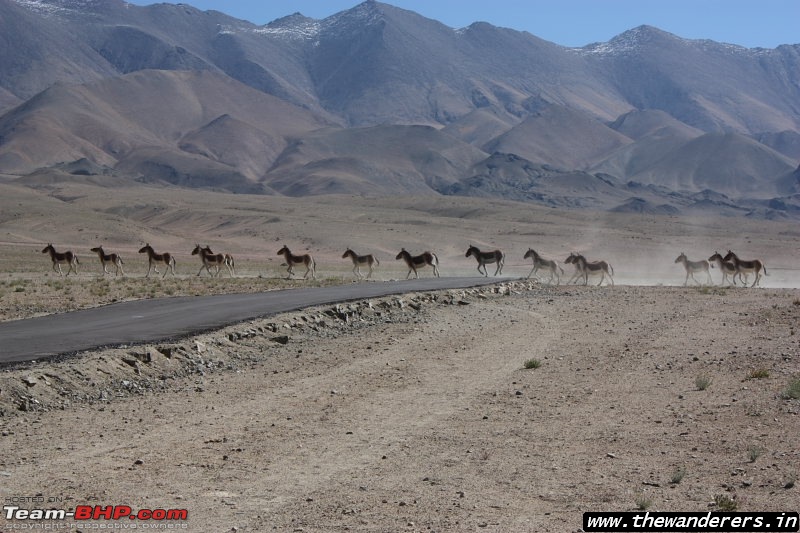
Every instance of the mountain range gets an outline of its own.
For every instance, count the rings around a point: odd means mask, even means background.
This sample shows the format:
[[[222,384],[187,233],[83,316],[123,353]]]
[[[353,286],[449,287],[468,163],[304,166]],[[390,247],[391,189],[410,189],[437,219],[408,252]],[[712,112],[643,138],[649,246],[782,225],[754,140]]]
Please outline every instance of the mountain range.
[[[245,193],[299,196],[325,194],[390,195],[458,195],[505,198],[561,206],[667,214],[712,212],[763,217],[800,217],[800,44],[753,49],[706,40],[687,40],[650,26],[635,27],[606,42],[570,49],[526,33],[479,22],[457,30],[409,11],[370,0],[319,21],[295,13],[262,26],[181,3],[138,6],[119,0],[0,0],[0,157],[0,172],[6,179],[40,188],[63,180],[92,179],[98,184],[119,180]]]

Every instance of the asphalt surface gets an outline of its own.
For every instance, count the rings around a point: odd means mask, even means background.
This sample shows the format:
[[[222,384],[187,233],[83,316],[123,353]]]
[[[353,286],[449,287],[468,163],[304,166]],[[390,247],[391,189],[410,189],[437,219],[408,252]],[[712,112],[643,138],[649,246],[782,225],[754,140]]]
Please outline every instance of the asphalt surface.
[[[101,307],[28,319],[0,323],[0,364],[28,361],[104,347],[167,341],[253,319],[313,306],[411,292],[473,287],[507,281],[515,278],[472,278],[427,278],[403,281],[356,283],[331,287],[287,289],[260,293],[164,298],[124,302]]]

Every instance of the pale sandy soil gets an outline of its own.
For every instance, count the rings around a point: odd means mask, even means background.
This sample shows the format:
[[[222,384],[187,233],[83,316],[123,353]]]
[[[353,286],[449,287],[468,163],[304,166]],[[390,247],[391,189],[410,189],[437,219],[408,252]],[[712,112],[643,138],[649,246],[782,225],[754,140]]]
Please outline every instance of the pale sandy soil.
[[[511,294],[459,294],[453,299],[408,296],[402,310],[390,298],[382,317],[354,327],[335,325],[323,308],[239,326],[172,346],[141,347],[88,354],[69,362],[28,366],[3,375],[2,396],[24,379],[26,392],[51,408],[45,411],[12,411],[1,418],[3,494],[65,498],[62,508],[78,505],[129,505],[135,508],[188,509],[190,531],[577,531],[584,511],[636,510],[700,511],[714,509],[715,497],[729,497],[745,511],[796,511],[800,421],[800,401],[783,396],[790,381],[798,378],[800,291],[631,287],[604,288],[532,287],[516,286]],[[543,364],[537,369],[523,369],[525,361],[536,358]],[[712,380],[706,390],[698,390],[697,378]],[[270,340],[281,333],[289,337],[286,345]],[[686,470],[679,483],[670,482],[678,469]]]
[[[800,400],[786,397],[789,384],[800,377],[800,286],[794,265],[799,235],[792,224],[729,219],[694,221],[665,218],[579,214],[479,201],[324,200],[299,217],[300,200],[237,198],[238,205],[218,207],[220,215],[196,219],[178,199],[136,198],[141,205],[176,202],[129,225],[101,220],[103,212],[121,216],[122,207],[99,211],[73,191],[69,218],[85,212],[80,232],[41,213],[15,217],[11,207],[26,202],[27,191],[17,191],[0,226],[4,255],[0,256],[0,310],[5,320],[140,297],[270,289],[301,284],[283,281],[277,243],[293,237],[325,266],[319,283],[349,282],[351,274],[340,256],[346,246],[382,254],[381,280],[406,276],[392,258],[400,247],[437,249],[449,275],[473,274],[475,265],[463,257],[467,242],[507,249],[509,276],[525,276],[531,268],[521,258],[529,245],[562,260],[571,249],[610,260],[616,269],[617,287],[550,286],[523,282],[506,283],[497,291],[448,291],[308,310],[249,323],[169,344],[120,348],[0,370],[0,497],[33,509],[31,498],[55,499],[44,507],[129,505],[134,508],[188,509],[191,531],[578,531],[583,511],[706,511],[727,497],[743,511],[797,511],[800,465]],[[681,287],[684,273],[672,261],[683,250],[693,259],[732,247],[763,258],[771,270],[761,289]],[[96,264],[67,281],[48,271],[41,241],[86,248],[100,241],[133,257],[128,278],[100,281]],[[196,279],[198,263],[187,255],[209,217],[219,232],[210,245],[243,257],[241,279]],[[143,240],[181,247],[183,268],[177,280],[142,280],[145,268],[135,252]],[[539,369],[522,368],[529,358],[541,361]]]

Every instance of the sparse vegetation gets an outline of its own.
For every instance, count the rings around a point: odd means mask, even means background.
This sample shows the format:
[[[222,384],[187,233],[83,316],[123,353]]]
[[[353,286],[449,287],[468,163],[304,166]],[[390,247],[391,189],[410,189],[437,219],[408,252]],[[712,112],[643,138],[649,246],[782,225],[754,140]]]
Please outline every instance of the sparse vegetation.
[[[676,467],[672,474],[670,481],[673,484],[678,484],[682,481],[686,474],[686,467],[683,465],[679,465],[681,466]]]
[[[526,360],[524,363],[524,368],[527,369],[536,369],[542,366],[542,362],[538,359],[533,358]]]
[[[706,295],[725,295],[729,287],[725,286],[700,286],[695,289],[698,293]]]
[[[97,283],[91,286],[90,292],[93,296],[100,297],[107,296],[110,292],[110,286],[108,281],[102,280]]]
[[[60,280],[48,280],[46,283],[47,286],[56,291],[60,291],[64,289],[64,282]]]
[[[698,390],[705,390],[711,385],[712,381],[711,377],[704,375],[695,377],[695,385]]]
[[[789,384],[785,392],[784,393],[784,397],[788,399],[800,399],[800,378],[794,378]]]
[[[642,493],[638,493],[635,498],[636,508],[642,511],[649,509],[652,505],[652,499],[647,496],[646,494]]]
[[[756,445],[752,445],[748,447],[748,457],[750,462],[753,463],[763,454],[764,450],[761,446]]]
[[[759,369],[754,369],[748,374],[747,379],[761,379],[768,378],[770,374],[768,369],[761,368]]]
[[[9,288],[15,293],[21,293],[26,291],[28,283],[28,280],[22,279],[16,279],[18,280],[13,280],[8,283]]]
[[[717,509],[721,511],[730,512],[737,510],[738,504],[735,499],[732,498],[727,495],[718,495],[714,498]]]

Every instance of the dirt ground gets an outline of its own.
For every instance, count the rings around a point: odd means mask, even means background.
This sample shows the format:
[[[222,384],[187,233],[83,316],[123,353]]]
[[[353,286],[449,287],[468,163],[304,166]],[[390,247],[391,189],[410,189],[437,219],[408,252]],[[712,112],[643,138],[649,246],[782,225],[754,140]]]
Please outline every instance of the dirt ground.
[[[800,400],[796,398],[800,384],[800,271],[794,268],[800,236],[794,221],[717,218],[687,218],[556,210],[525,204],[466,198],[278,198],[141,187],[108,190],[67,183],[37,190],[0,182],[0,321],[142,298],[263,290],[353,282],[352,266],[340,257],[346,247],[381,257],[376,282],[407,275],[394,257],[401,247],[438,253],[443,276],[475,275],[475,263],[464,255],[468,243],[506,251],[505,276],[527,276],[531,264],[522,258],[529,247],[561,262],[571,250],[613,263],[617,286],[589,287],[508,280],[490,289],[414,294],[304,310],[173,342],[81,353],[72,357],[0,368],[0,495],[5,507],[0,530],[165,528],[209,532],[276,531],[439,531],[567,532],[580,530],[584,511],[700,511],[735,508],[742,511],[798,511],[800,462]],[[683,287],[684,273],[674,260],[682,250],[693,260],[730,249],[765,260],[770,272],[759,288]],[[8,516],[7,506],[67,510],[89,505],[188,511],[188,520],[31,521]],[[197,241],[237,257],[237,278],[196,277],[200,262],[188,253]],[[316,256],[318,281],[287,280],[277,250],[283,244]],[[178,278],[144,278],[146,264],[136,250],[146,242],[178,255]],[[41,251],[46,241],[80,253],[80,275],[60,278]],[[126,258],[126,277],[104,278],[88,248],[100,244]]]
[[[71,360],[25,365],[0,373],[1,496],[24,509],[124,505],[137,509],[187,509],[188,521],[161,523],[194,531],[579,531],[584,511],[702,511],[734,506],[741,511],[796,511],[798,500],[800,401],[786,396],[790,383],[800,377],[800,290],[660,287],[552,287],[530,282],[510,282],[491,289],[417,294],[304,311],[243,324],[169,345],[140,346],[82,354]],[[143,527],[147,522],[101,520],[80,525]],[[30,521],[8,520],[3,531]],[[524,368],[533,359],[539,368]]]

